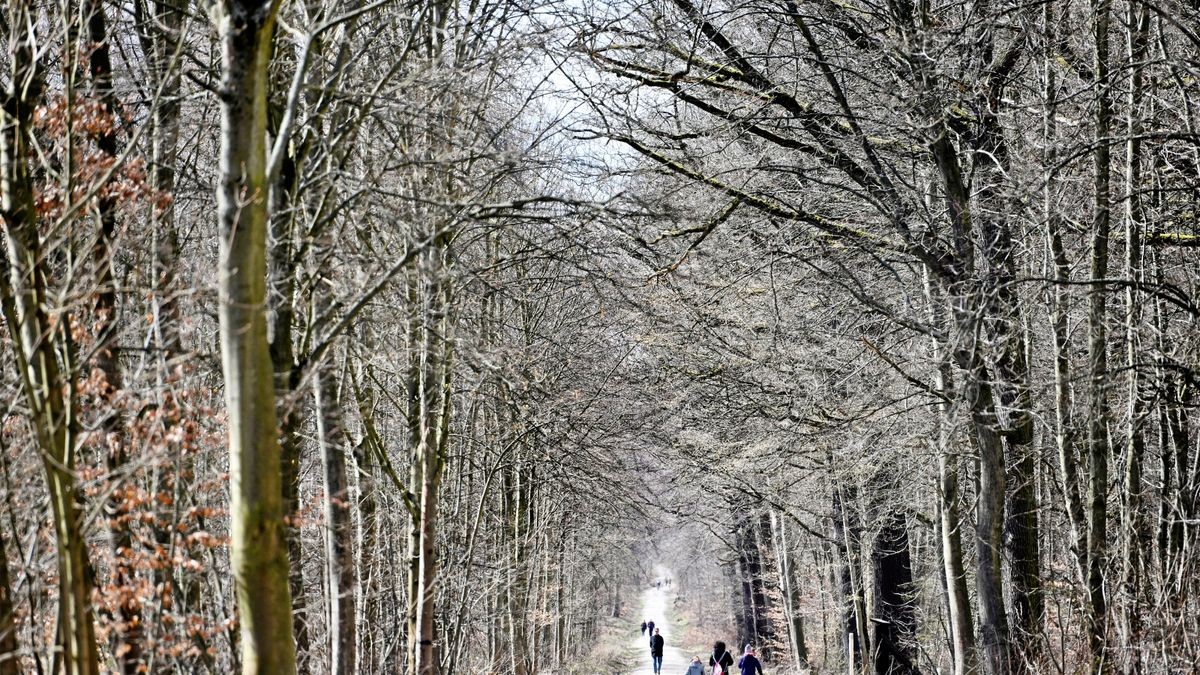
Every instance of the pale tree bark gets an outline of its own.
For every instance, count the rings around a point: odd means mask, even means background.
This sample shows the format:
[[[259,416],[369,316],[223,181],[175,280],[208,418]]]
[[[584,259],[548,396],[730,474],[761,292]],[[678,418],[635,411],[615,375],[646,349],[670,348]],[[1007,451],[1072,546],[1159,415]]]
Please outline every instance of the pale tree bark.
[[[0,213],[3,217],[7,249],[0,259],[0,297],[32,429],[35,448],[41,456],[51,508],[53,536],[57,551],[58,591],[58,614],[55,667],[66,675],[98,675],[99,659],[92,609],[93,576],[84,534],[84,513],[75,474],[76,444],[68,368],[60,364],[60,358],[71,351],[67,344],[70,328],[63,317],[57,326],[51,322],[47,300],[47,268],[39,230],[31,174],[31,122],[41,82],[35,54],[34,9],[30,3],[20,2],[8,6],[7,22],[16,32],[9,37],[9,74],[0,117]]]
[[[788,632],[789,648],[798,672],[805,672],[809,667],[809,658],[805,638],[803,617],[800,610],[801,595],[794,575],[792,555],[787,538],[787,525],[777,511],[771,510],[770,517],[771,530],[774,534],[773,540],[783,608]]]
[[[1150,551],[1151,539],[1143,511],[1143,465],[1145,450],[1145,428],[1149,419],[1146,395],[1139,371],[1142,348],[1139,333],[1143,315],[1141,304],[1143,300],[1138,288],[1143,280],[1141,251],[1146,214],[1143,208],[1141,149],[1141,109],[1144,90],[1144,62],[1147,55],[1150,24],[1150,10],[1143,2],[1130,1],[1127,12],[1127,40],[1129,57],[1130,81],[1128,95],[1125,186],[1126,192],[1124,221],[1125,249],[1124,263],[1126,315],[1125,322],[1125,361],[1127,385],[1126,455],[1122,507],[1123,587],[1126,597],[1123,610],[1126,638],[1132,644],[1139,644],[1141,635],[1144,567],[1143,551]],[[1142,658],[1137,648],[1126,651],[1130,660],[1126,667],[1131,672],[1142,672]],[[1169,482],[1170,473],[1164,472],[1163,482]]]
[[[450,430],[453,343],[450,312],[451,296],[446,260],[449,234],[443,233],[436,237],[435,244],[421,254],[422,262],[413,288],[414,310],[418,312],[417,324],[414,329],[414,362],[411,369],[412,413],[413,462],[411,491],[413,496],[409,568],[409,675],[439,675],[439,656],[435,622],[438,562],[437,534],[440,491],[447,456]]]
[[[330,647],[330,672],[336,675],[352,675],[356,672],[357,625],[356,607],[357,577],[353,554],[353,524],[346,464],[346,440],[337,379],[331,363],[319,365],[314,377],[314,394],[317,412],[317,427],[325,478],[325,549],[329,597],[328,628]]]
[[[953,374],[943,343],[935,337],[931,342],[931,358],[938,365],[935,374],[935,389],[945,397],[937,403],[938,477],[937,481],[939,529],[944,578],[947,596],[948,615],[955,675],[965,675],[975,672],[977,665],[973,619],[963,558],[962,525],[959,509],[960,457],[954,450],[950,418],[953,395]],[[944,301],[933,281],[931,271],[926,268],[924,276],[926,297],[931,325],[938,328],[946,327]]]
[[[176,280],[179,246],[174,195],[176,183],[182,88],[181,47],[184,22],[191,9],[191,0],[137,0],[134,4],[135,26],[146,57],[152,84],[158,97],[150,112],[150,134],[151,158],[150,185],[157,193],[151,207],[151,215],[154,257],[152,278],[154,326],[165,366],[182,350]]]
[[[861,667],[864,663],[864,655],[871,653],[867,630],[867,618],[861,572],[861,527],[852,511],[856,491],[850,487],[843,488],[836,480],[832,486],[832,506],[831,515],[834,542],[840,558],[838,574],[841,598],[843,604],[841,629],[836,637],[837,642],[844,645],[849,634],[854,636],[853,659]],[[845,656],[849,655],[843,650]]]
[[[1057,18],[1054,1],[1043,5],[1043,22],[1046,33],[1043,40],[1044,94],[1046,108],[1043,117],[1043,135],[1045,139],[1045,149],[1042,161],[1046,173],[1042,203],[1046,246],[1049,252],[1049,263],[1053,268],[1049,302],[1052,339],[1055,358],[1054,377],[1055,442],[1062,486],[1062,493],[1079,583],[1086,592],[1087,584],[1086,522],[1079,482],[1079,465],[1071,381],[1071,353],[1068,321],[1070,310],[1069,303],[1070,263],[1064,246],[1061,223],[1055,201],[1057,150],[1057,118],[1058,88],[1055,63],[1057,52]]]
[[[223,65],[221,143],[217,193],[220,246],[219,311],[222,361],[229,431],[231,551],[239,614],[243,673],[247,675],[286,675],[296,672],[296,655],[293,641],[277,418],[266,318],[266,258],[269,196],[266,129],[271,42],[278,0],[226,0],[212,6],[211,15],[222,41]]]

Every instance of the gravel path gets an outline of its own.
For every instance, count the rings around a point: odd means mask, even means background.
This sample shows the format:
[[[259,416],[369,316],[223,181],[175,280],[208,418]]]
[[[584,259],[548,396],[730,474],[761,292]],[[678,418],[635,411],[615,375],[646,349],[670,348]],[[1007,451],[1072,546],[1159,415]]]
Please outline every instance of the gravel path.
[[[686,656],[673,645],[674,627],[670,622],[666,612],[668,602],[672,596],[668,595],[665,589],[653,587],[645,591],[643,597],[643,605],[641,614],[635,617],[637,625],[643,620],[653,620],[665,641],[664,656],[661,675],[684,675],[690,663],[690,656]],[[653,675],[652,664],[649,647],[649,636],[644,636],[638,631],[631,645],[630,652],[630,668],[629,675]]]

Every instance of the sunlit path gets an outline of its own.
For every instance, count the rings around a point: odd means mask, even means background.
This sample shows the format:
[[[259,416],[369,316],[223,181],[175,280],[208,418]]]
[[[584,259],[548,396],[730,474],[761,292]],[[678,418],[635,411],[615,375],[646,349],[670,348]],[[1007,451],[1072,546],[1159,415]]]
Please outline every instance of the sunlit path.
[[[668,592],[669,587],[650,587],[644,593],[641,614],[634,618],[639,625],[642,620],[651,620],[655,622],[655,627],[660,630],[665,642],[664,656],[661,675],[684,675],[690,662],[690,657],[686,657],[678,648],[676,643],[679,638],[667,612],[668,603],[671,596]],[[629,675],[653,675],[652,663],[649,646],[649,635],[643,635],[639,632],[632,644],[631,659]]]

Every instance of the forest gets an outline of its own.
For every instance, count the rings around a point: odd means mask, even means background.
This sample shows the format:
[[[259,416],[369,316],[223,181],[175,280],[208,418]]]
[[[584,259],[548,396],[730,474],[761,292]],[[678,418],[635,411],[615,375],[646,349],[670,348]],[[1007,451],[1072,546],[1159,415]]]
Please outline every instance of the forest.
[[[671,647],[707,657],[715,640],[755,647],[767,673],[877,675],[1185,674],[1200,671],[1200,426],[1190,422],[1200,400],[1200,5],[1190,0],[2,0],[0,67],[0,674],[77,675],[160,673],[487,675],[629,674],[650,662],[637,626],[661,602]]]

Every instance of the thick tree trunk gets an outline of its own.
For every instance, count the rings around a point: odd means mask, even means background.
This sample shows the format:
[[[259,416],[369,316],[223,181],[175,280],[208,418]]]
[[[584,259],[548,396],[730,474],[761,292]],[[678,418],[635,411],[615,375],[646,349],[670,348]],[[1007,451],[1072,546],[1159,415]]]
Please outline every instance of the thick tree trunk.
[[[881,675],[916,675],[920,672],[916,662],[916,646],[915,586],[913,581],[908,529],[904,514],[893,510],[883,516],[880,531],[876,537],[873,552],[874,584],[872,620],[874,624],[873,647],[874,672]]]
[[[963,374],[963,384],[958,397],[970,412],[974,442],[979,455],[979,490],[976,511],[977,588],[982,649],[981,661],[988,675],[1004,675],[1010,668],[1008,625],[1004,606],[1003,575],[1001,563],[1002,537],[1005,509],[1006,471],[1003,442],[999,433],[997,409],[990,376],[982,355],[977,326],[987,300],[974,277],[974,250],[970,201],[957,153],[949,138],[949,128],[943,128],[931,145],[931,151],[941,173],[955,246],[956,278],[948,280],[946,292],[952,309],[953,360]]]
[[[1008,554],[1008,594],[1012,604],[1007,616],[1018,639],[1010,640],[1012,665],[1019,670],[1035,672],[1040,669],[1044,604],[1040,587],[1039,512],[1035,486],[1036,454],[1032,446],[1034,430],[1023,312],[1017,297],[1013,226],[1008,214],[1017,211],[1014,202],[1004,193],[1006,178],[1011,172],[1008,144],[997,113],[1001,106],[1005,76],[990,72],[985,82],[977,137],[974,143],[972,184],[978,204],[972,215],[978,224],[983,326],[994,365],[996,429],[1003,429],[1005,480],[1004,540]],[[993,60],[992,30],[983,29],[980,46],[986,61]]]
[[[220,180],[217,191],[220,232],[220,275],[219,311],[222,358],[229,430],[231,550],[241,629],[242,670],[247,675],[286,675],[296,672],[282,490],[281,461],[272,366],[267,337],[266,304],[268,202],[266,126],[268,75],[276,2],[249,0],[227,0],[212,7],[212,18],[223,40],[223,75]]]
[[[774,656],[773,644],[775,640],[776,630],[774,619],[776,612],[767,588],[765,557],[771,537],[770,514],[764,510],[750,524],[752,529],[751,552],[752,589],[754,594],[755,612],[755,637],[753,642],[759,650],[759,656],[765,660],[771,660]]]

